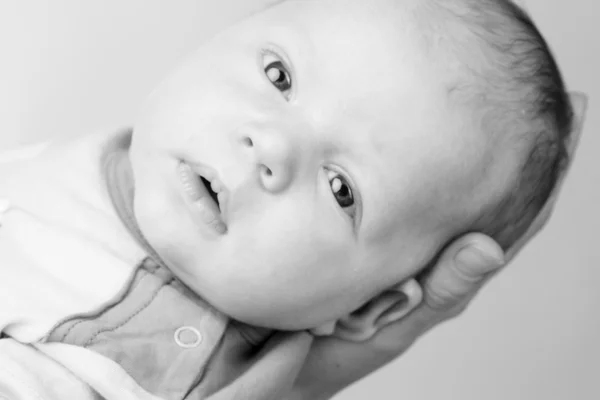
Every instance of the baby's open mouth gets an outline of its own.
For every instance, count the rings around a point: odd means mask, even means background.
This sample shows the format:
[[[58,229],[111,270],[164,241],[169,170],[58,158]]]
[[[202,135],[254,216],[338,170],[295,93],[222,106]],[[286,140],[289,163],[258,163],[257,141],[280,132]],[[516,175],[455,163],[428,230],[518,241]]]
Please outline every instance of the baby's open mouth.
[[[219,209],[220,210],[221,210],[219,202],[218,195],[212,188],[211,186],[211,182],[202,176],[199,176],[202,182],[208,193]]]
[[[188,201],[187,202],[192,212],[193,219],[202,225],[207,225],[220,234],[224,234],[227,230],[223,214],[227,193],[226,189],[222,182],[218,179],[217,174],[213,169],[203,165],[189,165],[183,161],[178,164],[178,174]]]

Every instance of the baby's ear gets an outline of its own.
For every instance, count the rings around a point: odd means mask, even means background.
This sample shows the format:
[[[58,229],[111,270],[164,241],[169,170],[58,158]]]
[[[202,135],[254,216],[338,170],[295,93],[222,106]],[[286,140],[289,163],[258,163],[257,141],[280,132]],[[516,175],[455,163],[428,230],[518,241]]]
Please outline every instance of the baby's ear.
[[[311,330],[314,335],[326,336],[325,335],[337,337],[346,340],[358,342],[367,340],[374,336],[378,331],[402,318],[412,311],[421,301],[423,296],[421,287],[413,278],[379,294],[355,311],[339,320],[330,322]]]

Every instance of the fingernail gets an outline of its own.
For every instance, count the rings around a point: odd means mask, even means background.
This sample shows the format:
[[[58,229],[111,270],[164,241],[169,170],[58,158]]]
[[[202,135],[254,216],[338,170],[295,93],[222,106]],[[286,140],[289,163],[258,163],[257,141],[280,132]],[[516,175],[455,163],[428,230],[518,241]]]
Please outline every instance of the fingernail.
[[[462,249],[457,255],[456,260],[467,265],[479,265],[484,264],[492,268],[496,268],[504,265],[505,262],[503,253],[497,248],[488,248],[478,244],[476,245],[469,245]]]

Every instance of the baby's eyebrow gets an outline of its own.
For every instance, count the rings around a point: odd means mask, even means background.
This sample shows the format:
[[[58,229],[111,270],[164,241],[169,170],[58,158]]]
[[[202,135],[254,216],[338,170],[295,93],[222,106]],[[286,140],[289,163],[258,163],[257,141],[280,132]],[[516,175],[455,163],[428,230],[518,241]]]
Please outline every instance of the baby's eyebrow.
[[[327,137],[321,138],[323,152],[326,159],[337,159],[342,158],[351,164],[351,167],[359,167],[363,164],[361,155],[354,146],[350,144],[346,137],[341,136],[342,137]]]
[[[269,38],[276,44],[286,52],[294,66],[310,63],[316,50],[315,40],[312,38],[310,30],[303,26],[297,24],[292,27],[291,25],[277,26],[269,30]]]
[[[361,128],[353,123],[354,127],[347,128],[359,131],[359,134],[347,134],[347,130],[342,129],[333,131],[332,136],[329,140],[330,150],[330,155],[335,156],[342,156],[351,160],[352,163],[360,167],[375,167],[374,160],[380,160],[385,151],[388,146],[385,141],[377,140],[375,135],[370,135],[366,133],[363,135],[360,134]],[[356,139],[351,140],[352,136]]]

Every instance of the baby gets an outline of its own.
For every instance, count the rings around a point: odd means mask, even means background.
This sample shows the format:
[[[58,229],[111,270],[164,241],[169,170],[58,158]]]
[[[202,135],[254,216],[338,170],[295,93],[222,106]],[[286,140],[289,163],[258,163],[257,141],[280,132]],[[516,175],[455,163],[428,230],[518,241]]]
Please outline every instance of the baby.
[[[142,391],[168,400],[209,396],[239,376],[232,360],[262,343],[271,330],[303,330],[360,341],[407,314],[420,300],[420,290],[414,279],[452,239],[469,231],[485,232],[506,248],[518,238],[543,206],[565,161],[564,141],[570,132],[572,111],[560,74],[542,37],[525,14],[511,2],[496,0],[327,0],[286,1],[257,14],[219,34],[196,51],[154,91],[142,109],[132,132],[100,133],[6,155],[0,171],[0,196],[6,200],[0,235],[0,330],[8,337],[0,348],[35,385],[42,374],[65,385],[44,385],[45,390],[94,390],[106,398],[120,398],[109,377],[122,368]],[[231,321],[266,328],[240,337],[227,332]]]

